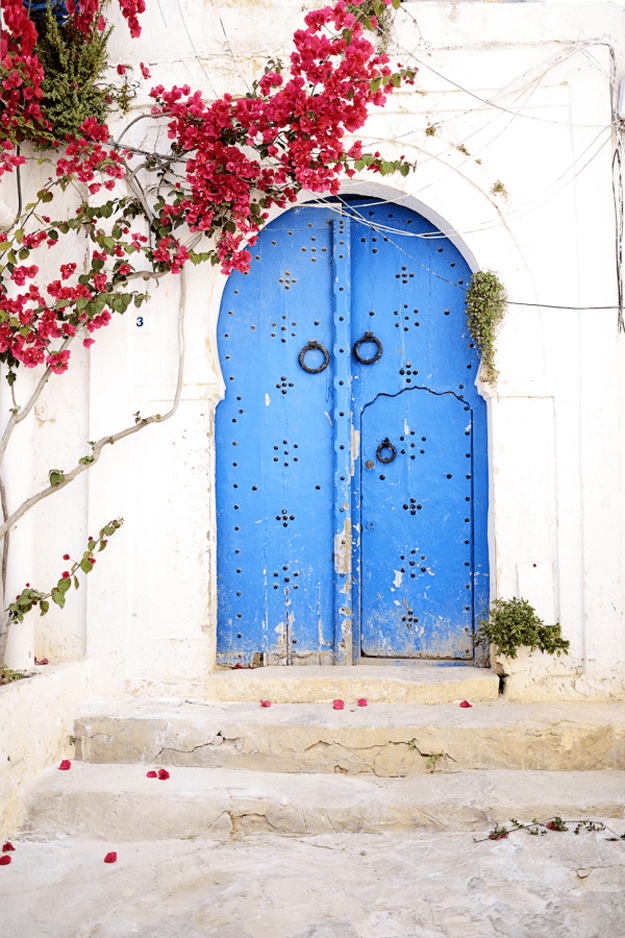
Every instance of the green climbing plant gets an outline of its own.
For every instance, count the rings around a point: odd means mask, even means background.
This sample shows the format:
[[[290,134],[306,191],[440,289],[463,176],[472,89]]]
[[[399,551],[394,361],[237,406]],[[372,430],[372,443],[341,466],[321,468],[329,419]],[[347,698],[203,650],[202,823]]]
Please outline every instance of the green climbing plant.
[[[495,273],[491,271],[478,271],[473,274],[466,295],[465,308],[466,320],[470,335],[480,350],[484,378],[493,385],[498,374],[495,368],[495,343],[497,331],[505,315],[507,300],[507,294],[505,288]]]
[[[481,620],[473,641],[476,645],[495,644],[497,653],[512,658],[516,658],[518,647],[525,646],[533,650],[537,648],[543,652],[560,656],[563,651],[567,655],[570,642],[562,638],[559,622],[553,625],[545,625],[527,600],[514,597],[510,600],[496,599],[491,605],[488,619]]]

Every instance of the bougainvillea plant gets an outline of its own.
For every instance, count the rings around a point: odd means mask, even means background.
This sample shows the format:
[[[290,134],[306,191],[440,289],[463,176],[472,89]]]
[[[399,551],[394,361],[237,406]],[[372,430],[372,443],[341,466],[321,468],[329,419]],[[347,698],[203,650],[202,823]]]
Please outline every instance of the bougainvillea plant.
[[[271,60],[248,94],[210,101],[189,86],[151,87],[152,109],[147,117],[166,127],[170,143],[169,153],[154,152],[136,166],[134,151],[113,141],[106,123],[92,115],[83,122],[78,135],[58,139],[42,105],[45,74],[37,54],[38,30],[21,0],[0,0],[3,18],[0,60],[0,175],[17,171],[26,162],[18,147],[25,142],[54,149],[43,158],[50,165],[50,177],[0,240],[0,354],[14,403],[0,443],[0,466],[15,427],[28,415],[52,374],[61,375],[70,367],[72,342],[93,346],[95,333],[133,304],[138,308],[149,298],[144,283],[174,273],[184,277],[185,267],[209,261],[226,274],[250,269],[249,247],[268,220],[270,210],[296,202],[300,191],[337,194],[342,178],[363,170],[384,175],[397,171],[406,176],[412,167],[404,159],[386,160],[379,152],[365,153],[353,134],[364,125],[371,107],[382,107],[395,88],[414,82],[414,70],[391,67],[386,54],[378,54],[344,0],[305,15],[303,28],[295,32],[289,65]],[[49,487],[35,493],[9,515],[4,497],[0,540],[33,505],[64,487],[97,462],[106,445],[174,415],[182,382],[180,357],[177,396],[169,413],[139,419],[130,427],[91,443],[89,452],[69,471],[51,470]],[[101,0],[65,0],[67,28],[86,37],[106,29]],[[35,390],[23,404],[16,399],[16,381],[20,368],[39,369]],[[140,34],[138,16],[146,10],[144,0],[118,0],[133,37]],[[32,592],[11,604],[11,617],[39,605],[42,615],[47,609],[44,593]],[[73,215],[54,211],[54,198],[70,187],[80,195]],[[41,276],[39,258],[43,256],[50,271],[49,252],[58,257],[55,276]],[[399,6],[400,0],[376,0],[374,12]],[[0,624],[0,662],[6,641],[7,619]],[[50,593],[53,602],[65,597],[65,584]],[[82,261],[85,238],[90,247],[87,266]],[[150,78],[148,69],[140,63],[142,80]],[[120,64],[117,73],[122,78],[127,68]]]

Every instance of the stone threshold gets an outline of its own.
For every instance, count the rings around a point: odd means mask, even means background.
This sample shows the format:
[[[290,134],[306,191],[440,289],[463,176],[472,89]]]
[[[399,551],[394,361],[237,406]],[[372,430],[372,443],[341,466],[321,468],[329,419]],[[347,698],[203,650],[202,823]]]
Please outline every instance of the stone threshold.
[[[408,664],[359,664],[355,666],[272,666],[261,668],[218,671],[212,674],[206,684],[206,699],[217,701],[251,701],[269,698],[276,703],[323,703],[337,698],[352,702],[363,696],[373,703],[385,702],[437,704],[458,701],[470,697],[478,701],[495,700],[499,694],[499,678],[493,670],[463,665],[450,666],[433,662]]]

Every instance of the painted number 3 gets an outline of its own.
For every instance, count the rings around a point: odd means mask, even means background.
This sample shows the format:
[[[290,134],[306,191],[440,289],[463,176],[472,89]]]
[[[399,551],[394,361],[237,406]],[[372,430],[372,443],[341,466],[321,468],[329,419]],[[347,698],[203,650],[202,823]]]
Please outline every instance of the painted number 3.
[[[138,316],[140,317],[137,317],[136,322],[137,327],[142,327],[144,324],[144,319],[142,316]]]

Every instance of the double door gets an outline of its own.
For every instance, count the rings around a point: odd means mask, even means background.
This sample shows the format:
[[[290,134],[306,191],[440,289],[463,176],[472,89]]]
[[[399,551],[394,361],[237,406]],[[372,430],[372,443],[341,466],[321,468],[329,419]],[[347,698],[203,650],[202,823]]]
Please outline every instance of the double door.
[[[225,290],[218,325],[219,351],[227,392],[216,413],[218,542],[218,663],[227,665],[347,663],[359,657],[471,660],[474,624],[488,605],[486,408],[474,385],[479,359],[464,326],[463,297],[471,273],[459,252],[424,218],[400,206],[362,200],[293,209],[265,228],[254,247],[250,274],[233,274]]]

